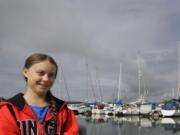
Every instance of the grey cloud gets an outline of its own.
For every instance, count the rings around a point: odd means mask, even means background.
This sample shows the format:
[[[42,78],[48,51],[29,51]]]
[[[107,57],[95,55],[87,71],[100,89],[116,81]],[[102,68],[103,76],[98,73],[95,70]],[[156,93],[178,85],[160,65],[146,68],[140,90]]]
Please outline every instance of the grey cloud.
[[[62,65],[70,92],[73,99],[85,98],[86,90],[86,69],[85,60],[87,60],[89,67],[89,72],[95,72],[95,69],[98,68],[101,85],[105,94],[104,98],[110,101],[113,90],[118,88],[117,82],[119,73],[119,63],[121,62],[123,66],[123,83],[125,94],[121,96],[126,99],[131,100],[137,97],[138,85],[138,79],[137,56],[138,52],[141,52],[144,63],[143,69],[146,85],[150,91],[149,98],[158,99],[158,95],[161,96],[161,92],[164,93],[169,92],[170,87],[175,87],[177,78],[178,68],[178,58],[177,43],[180,31],[178,26],[179,22],[179,0],[169,2],[168,0],[149,1],[139,0],[99,0],[85,1],[81,0],[73,1],[50,1],[46,0],[40,1],[27,1],[19,0],[15,1],[5,0],[0,1],[0,42],[1,46],[0,53],[0,63],[1,61],[0,71],[5,79],[0,82],[4,89],[2,94],[6,96],[10,96],[10,92],[6,94],[6,89],[11,89],[9,84],[12,80],[4,76],[13,76],[17,82],[13,80],[13,87],[18,89],[23,86],[23,81],[21,84],[21,71],[25,58],[33,52],[43,52],[48,53],[55,57],[58,63]],[[54,88],[65,89],[63,82],[58,82]],[[78,93],[84,94],[80,97]],[[60,72],[60,79],[62,77]],[[97,95],[99,94],[97,89]]]

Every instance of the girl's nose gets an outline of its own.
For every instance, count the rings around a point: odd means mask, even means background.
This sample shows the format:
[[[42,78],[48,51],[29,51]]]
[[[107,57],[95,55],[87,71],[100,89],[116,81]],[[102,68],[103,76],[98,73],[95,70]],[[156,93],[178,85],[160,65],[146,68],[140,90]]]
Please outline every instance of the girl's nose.
[[[50,79],[50,78],[46,73],[43,77],[44,82],[45,81],[49,81]]]

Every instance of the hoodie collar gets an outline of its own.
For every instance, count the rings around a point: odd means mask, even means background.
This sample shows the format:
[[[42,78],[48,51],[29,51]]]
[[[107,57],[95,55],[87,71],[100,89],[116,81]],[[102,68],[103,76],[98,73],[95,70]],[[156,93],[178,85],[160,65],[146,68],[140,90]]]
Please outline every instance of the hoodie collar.
[[[24,94],[22,93],[18,93],[18,94],[13,97],[12,97],[6,100],[16,106],[21,110],[23,110],[25,105],[27,104],[24,98],[23,97]],[[58,111],[63,108],[61,107],[64,107],[65,103],[65,102],[53,96],[53,98],[55,102],[57,107],[57,111]]]

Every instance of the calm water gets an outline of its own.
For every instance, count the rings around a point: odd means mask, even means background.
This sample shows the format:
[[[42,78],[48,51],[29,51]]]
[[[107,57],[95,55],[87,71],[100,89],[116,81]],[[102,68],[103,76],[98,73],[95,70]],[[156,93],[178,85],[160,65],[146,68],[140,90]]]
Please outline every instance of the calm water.
[[[82,135],[180,135],[180,118],[161,118],[157,120],[152,120],[148,118],[141,118],[138,116],[118,117],[114,117],[98,116],[86,117],[81,115],[77,115],[77,118],[80,126],[82,130],[87,132]]]

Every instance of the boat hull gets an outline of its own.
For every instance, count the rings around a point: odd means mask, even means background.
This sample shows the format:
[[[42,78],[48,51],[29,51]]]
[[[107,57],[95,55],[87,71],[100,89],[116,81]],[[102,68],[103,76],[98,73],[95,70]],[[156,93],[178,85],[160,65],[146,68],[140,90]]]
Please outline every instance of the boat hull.
[[[180,116],[180,110],[166,110],[162,109],[161,112],[162,116],[165,117],[179,116]]]

